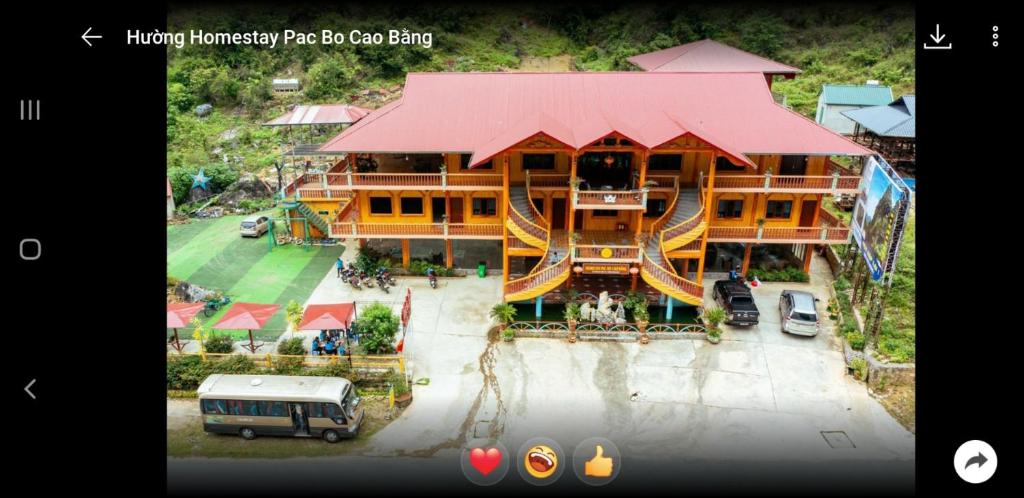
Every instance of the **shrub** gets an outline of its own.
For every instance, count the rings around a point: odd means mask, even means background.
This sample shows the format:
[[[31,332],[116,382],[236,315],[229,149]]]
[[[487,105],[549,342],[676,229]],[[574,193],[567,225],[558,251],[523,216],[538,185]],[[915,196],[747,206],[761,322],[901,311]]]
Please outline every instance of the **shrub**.
[[[391,268],[390,258],[379,251],[367,246],[358,250],[357,256],[353,264],[358,270],[365,272],[369,275],[374,275],[379,268]]]
[[[437,276],[451,277],[455,274],[454,269],[447,268],[446,266],[420,259],[410,261],[408,270],[410,274],[417,275],[426,275],[428,269],[433,268]]]
[[[177,390],[195,390],[200,384],[212,371],[210,363],[203,362],[199,356],[184,356],[182,357],[168,357],[166,368],[167,368],[167,388]]]
[[[401,396],[410,392],[410,387],[404,375],[393,370],[390,370],[385,381],[394,388],[395,397]]]
[[[513,305],[506,303],[498,303],[493,306],[489,313],[489,316],[503,326],[503,327],[514,321],[517,313],[517,311]]]
[[[271,369],[269,370],[275,375],[299,375],[303,373],[303,358],[275,358]]]
[[[341,98],[352,88],[355,78],[361,69],[357,59],[352,53],[347,51],[338,53],[324,55],[308,68],[305,95],[312,99],[320,99]]]
[[[205,341],[204,346],[205,350],[210,353],[230,353],[233,351],[234,339],[228,334],[223,335],[211,333],[208,339]]]
[[[380,303],[373,303],[362,311],[355,323],[360,335],[360,344],[365,347],[368,352],[380,354],[392,352],[394,340],[399,326],[399,318],[393,313],[389,307]]]
[[[581,317],[581,305],[578,303],[570,301],[571,302],[567,302],[565,306],[564,317],[566,321],[579,321]]]
[[[859,380],[863,381],[867,379],[868,371],[868,365],[866,360],[862,358],[856,358],[851,361],[851,365],[850,365],[854,372],[855,378]]]
[[[800,269],[795,267],[787,267],[785,268],[776,270],[763,268],[756,268],[748,271],[747,278],[750,279],[756,278],[763,282],[809,282],[809,275]]]
[[[833,284],[834,289],[838,292],[842,292],[850,288],[850,282],[845,276],[841,276],[835,280]]]
[[[866,340],[864,335],[859,332],[854,332],[845,334],[847,341],[849,341],[851,348],[858,351],[862,351],[864,349]]]
[[[306,353],[302,337],[293,337],[295,338],[288,339],[279,343],[277,348],[277,352],[282,355],[302,356]]]
[[[235,354],[217,361],[211,362],[210,367],[211,373],[232,374],[250,374],[259,371],[259,367],[254,364],[250,358],[242,354]]]
[[[348,378],[351,372],[349,369],[347,362],[341,361],[335,364],[330,364],[313,368],[305,371],[304,375],[330,377],[344,377]],[[356,379],[348,379],[353,381]]]
[[[703,317],[707,325],[712,329],[717,330],[721,324],[726,318],[726,314],[725,310],[717,306],[709,306],[704,309]]]

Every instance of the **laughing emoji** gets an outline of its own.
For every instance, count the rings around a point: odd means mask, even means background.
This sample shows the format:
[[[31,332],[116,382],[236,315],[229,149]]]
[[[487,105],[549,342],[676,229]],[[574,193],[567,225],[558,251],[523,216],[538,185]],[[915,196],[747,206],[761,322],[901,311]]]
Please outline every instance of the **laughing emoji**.
[[[558,458],[556,452],[549,447],[544,445],[537,445],[530,448],[526,453],[524,460],[524,466],[528,473],[535,478],[544,479],[552,475],[556,470],[558,466]]]

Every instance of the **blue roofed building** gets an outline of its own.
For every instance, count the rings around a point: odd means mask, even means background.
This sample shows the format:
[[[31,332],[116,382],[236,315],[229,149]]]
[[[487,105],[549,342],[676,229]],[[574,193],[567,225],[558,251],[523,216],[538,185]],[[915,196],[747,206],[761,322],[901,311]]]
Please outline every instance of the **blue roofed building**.
[[[846,135],[853,135],[855,123],[842,114],[846,111],[850,111],[872,106],[886,105],[893,101],[893,96],[891,87],[878,84],[874,81],[870,81],[866,85],[846,85],[842,84],[834,85],[827,84],[823,86],[819,99],[815,118],[816,122],[835,132]]]
[[[852,139],[878,152],[891,164],[912,170],[916,159],[915,153],[916,131],[916,99],[914,95],[905,95],[887,104],[867,107],[841,113],[855,124]]]

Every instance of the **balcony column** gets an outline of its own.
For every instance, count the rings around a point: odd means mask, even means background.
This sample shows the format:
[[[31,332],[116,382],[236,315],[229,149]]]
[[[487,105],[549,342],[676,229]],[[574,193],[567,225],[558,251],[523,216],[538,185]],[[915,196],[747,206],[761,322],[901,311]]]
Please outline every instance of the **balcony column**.
[[[811,262],[814,252],[814,244],[806,244],[805,247],[803,263],[803,271],[809,275],[810,274]]]
[[[643,193],[642,205],[644,209],[640,211],[636,214],[636,236],[638,236],[642,233],[643,215],[647,208],[648,189],[644,185],[646,178],[648,168],[649,156],[649,151],[644,150],[641,154],[640,170],[638,179],[639,183],[638,188],[642,189]]]
[[[741,268],[741,275],[745,275],[748,273],[752,250],[753,244],[749,242],[744,244],[744,253]]]
[[[402,264],[403,268],[408,269],[410,262],[410,254],[409,239],[401,239],[402,259]]]
[[[508,229],[505,224],[508,219],[508,205],[510,202],[509,191],[510,193],[509,180],[510,169],[509,162],[509,153],[505,152],[502,156],[502,192],[501,213],[502,231],[503,235],[502,240],[502,258],[503,284],[507,284],[509,280],[509,261],[508,238]]]
[[[710,214],[712,209],[713,191],[714,182],[716,169],[717,151],[712,151],[710,156],[708,182],[707,190],[705,196],[704,216],[707,227],[702,235],[700,249],[696,279],[697,285],[702,285],[706,253],[706,249],[708,241],[708,232],[710,228]],[[698,189],[703,188],[699,184]]]
[[[673,310],[673,298],[670,296],[666,296],[666,304],[665,321],[670,322],[672,318]]]
[[[445,239],[446,263],[446,268],[450,269],[453,268],[453,241],[450,239]]]
[[[569,210],[567,222],[568,232],[571,237],[575,229],[575,194],[576,190],[573,186],[577,171],[577,151],[572,151],[570,157],[569,192],[567,202],[568,208]]]
[[[541,321],[542,313],[543,297],[542,296],[537,296],[535,300],[535,317],[537,321]]]

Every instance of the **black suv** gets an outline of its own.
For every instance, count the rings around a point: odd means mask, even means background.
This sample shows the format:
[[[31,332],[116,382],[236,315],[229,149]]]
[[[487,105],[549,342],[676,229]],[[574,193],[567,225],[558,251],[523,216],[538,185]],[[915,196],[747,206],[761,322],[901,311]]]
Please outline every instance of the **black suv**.
[[[713,299],[722,306],[727,316],[725,323],[732,325],[757,325],[759,317],[759,313],[750,290],[744,285],[730,280],[719,280],[714,283],[713,290]]]

